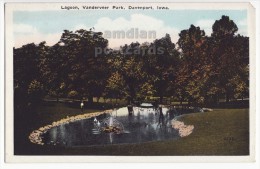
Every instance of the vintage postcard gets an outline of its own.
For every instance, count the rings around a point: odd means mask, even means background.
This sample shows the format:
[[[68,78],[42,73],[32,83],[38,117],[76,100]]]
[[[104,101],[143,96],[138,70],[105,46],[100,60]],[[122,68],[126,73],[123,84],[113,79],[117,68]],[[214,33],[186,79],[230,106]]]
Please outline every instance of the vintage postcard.
[[[250,3],[88,3],[5,3],[6,96],[5,94],[6,106],[5,154],[6,162],[209,162],[255,162],[255,39],[255,7]]]

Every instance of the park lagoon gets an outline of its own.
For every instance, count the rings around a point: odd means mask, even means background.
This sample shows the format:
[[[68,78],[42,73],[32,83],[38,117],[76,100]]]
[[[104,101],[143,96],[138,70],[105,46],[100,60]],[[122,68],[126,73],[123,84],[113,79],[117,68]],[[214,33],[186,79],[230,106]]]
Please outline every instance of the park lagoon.
[[[192,132],[194,126],[187,126],[173,118],[179,114],[176,109],[170,110],[163,108],[161,113],[153,108],[143,108],[135,107],[133,111],[129,113],[126,107],[110,111],[105,111],[101,114],[94,113],[90,114],[84,114],[73,117],[67,118],[38,129],[37,131],[33,131],[29,137],[31,142],[42,145],[47,144],[66,146],[89,146],[98,145],[115,144],[138,143],[171,139],[187,136]],[[108,129],[114,130],[111,133]]]

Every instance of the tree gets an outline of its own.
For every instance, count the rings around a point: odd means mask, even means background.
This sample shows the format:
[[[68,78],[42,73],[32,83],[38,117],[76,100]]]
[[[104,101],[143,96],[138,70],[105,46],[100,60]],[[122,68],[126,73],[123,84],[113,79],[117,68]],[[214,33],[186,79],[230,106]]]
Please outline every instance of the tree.
[[[234,34],[238,31],[238,27],[237,26],[233,21],[234,20],[230,20],[228,16],[223,15],[221,19],[220,20],[216,20],[212,27],[213,33],[212,32],[212,37],[219,39],[226,38],[232,36],[230,37],[234,36]]]
[[[66,95],[65,91],[68,86],[68,77],[69,67],[68,56],[63,46],[61,46],[57,43],[46,50],[47,52],[41,54],[39,66],[40,73],[41,73],[44,80],[44,84],[45,88],[48,92],[49,95],[52,96],[56,97],[58,103],[59,97],[63,96],[67,96]]]
[[[111,98],[121,98],[125,96],[125,97],[128,96],[128,92],[126,92],[126,84],[122,75],[117,71],[118,72],[113,72],[109,78],[108,77],[106,89],[105,91],[106,95],[107,96]]]
[[[134,43],[129,44],[131,45],[127,45],[121,46],[121,47],[119,51],[114,51],[112,55],[108,60],[110,67],[110,77],[108,81],[108,89],[113,89],[114,92],[114,87],[113,87],[115,83],[111,83],[115,77],[118,77],[118,81],[120,88],[120,90],[122,90],[119,95],[124,98],[128,100],[128,102],[133,102],[134,99],[137,99],[137,96],[140,89],[140,85],[145,81],[145,72],[142,70],[144,62],[143,63],[142,56],[141,47],[139,43],[138,42]],[[124,88],[120,85],[124,84]]]
[[[243,79],[243,84],[248,84],[248,73],[246,67],[248,67],[249,59],[249,52],[248,48],[249,44],[249,39],[245,37],[239,35],[235,35],[238,29],[235,23],[231,20],[230,20],[228,16],[222,16],[222,18],[216,21],[213,25],[212,41],[213,47],[212,51],[213,61],[213,66],[216,71],[216,78],[219,82],[218,87],[226,97],[226,102],[229,102],[230,98],[234,98],[234,91],[235,87],[232,79],[236,78],[237,79]]]
[[[81,97],[87,96],[89,102],[93,102],[93,97],[96,96],[100,97],[102,94],[105,87],[105,80],[107,76],[106,69],[106,62],[104,57],[104,53],[97,55],[97,49],[104,49],[107,47],[108,41],[102,37],[102,33],[98,32],[88,31],[82,29],[74,32],[69,31],[65,30],[59,42],[64,48],[63,53],[65,53],[68,59],[68,63],[71,67],[68,71],[68,84],[70,84],[68,87],[69,90],[74,90],[81,94]]]
[[[194,101],[192,102],[199,103],[203,103],[205,99],[204,97],[203,90],[208,77],[207,71],[206,54],[206,43],[207,37],[205,36],[205,32],[198,27],[191,25],[189,29],[181,31],[179,41],[178,39],[178,44],[182,52],[182,55],[179,68],[177,80],[179,97],[183,100],[183,98],[187,98],[189,102]]]
[[[196,104],[217,103],[222,94],[226,96],[226,101],[228,102],[230,98],[241,96],[242,92],[244,97],[248,91],[248,69],[247,69],[249,61],[248,46],[248,38],[239,35],[235,35],[238,29],[235,23],[226,16],[223,16],[212,25],[213,32],[211,37],[206,37],[204,31],[193,25],[187,30],[181,31],[178,43],[182,53],[180,66],[177,77],[178,88],[177,90],[181,98],[186,98]]]
[[[156,39],[150,46],[151,49],[155,50],[155,52],[148,53],[148,57],[150,57],[150,59],[146,61],[151,62],[149,63],[144,64],[147,66],[146,69],[151,79],[153,79],[153,84],[156,92],[154,93],[160,97],[160,102],[162,102],[163,98],[166,94],[167,88],[168,90],[169,91],[173,91],[169,89],[174,88],[175,72],[176,74],[177,65],[179,61],[179,54],[175,48],[175,44],[171,42],[171,38],[169,34],[166,34],[165,37],[164,37],[160,39]],[[171,92],[171,96],[173,93]]]
[[[36,45],[33,43],[22,46],[21,48],[13,49],[14,55],[14,85],[15,105],[19,107],[20,106],[25,106],[30,102],[34,102],[35,103],[39,102],[42,98],[44,93],[42,83],[43,85],[43,80],[41,74],[39,70],[40,54],[45,52],[46,49],[45,42],[43,42],[38,45]]]

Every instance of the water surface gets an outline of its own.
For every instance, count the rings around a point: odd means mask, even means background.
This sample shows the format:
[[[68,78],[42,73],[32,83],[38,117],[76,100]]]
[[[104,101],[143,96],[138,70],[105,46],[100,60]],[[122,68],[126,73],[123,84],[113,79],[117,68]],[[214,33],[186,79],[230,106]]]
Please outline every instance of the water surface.
[[[54,128],[50,129],[47,133],[43,135],[43,142],[46,144],[64,146],[88,146],[105,145],[116,144],[135,143],[139,143],[153,141],[157,141],[171,139],[175,139],[179,138],[178,132],[171,127],[171,119],[176,115],[173,113],[169,113],[168,109],[164,108],[162,110],[162,114],[152,108],[142,108],[134,107],[134,112],[132,115],[128,115],[128,111],[126,107],[113,111],[113,114],[104,114],[95,118],[101,123],[106,119],[111,116],[123,124],[124,128],[124,132],[122,134],[108,133],[101,132],[95,128],[94,121],[94,116],[93,118],[76,121],[68,124],[64,124]]]

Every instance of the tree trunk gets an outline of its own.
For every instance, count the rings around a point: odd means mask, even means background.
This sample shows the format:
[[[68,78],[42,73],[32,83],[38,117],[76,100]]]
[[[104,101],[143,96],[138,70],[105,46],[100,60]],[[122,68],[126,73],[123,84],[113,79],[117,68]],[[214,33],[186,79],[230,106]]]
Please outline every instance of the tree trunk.
[[[88,101],[89,103],[93,103],[93,96],[88,96]]]
[[[181,98],[180,105],[181,105],[181,109],[183,112],[183,99]]]
[[[218,104],[218,99],[219,101],[218,96],[216,93],[214,96],[213,104]]]
[[[134,85],[129,84],[128,87],[129,85],[130,93],[130,100],[132,103],[135,98],[136,100],[136,95],[135,90],[133,86]]]
[[[59,102],[59,96],[57,94],[56,98],[56,102]]]
[[[226,103],[229,103],[230,100],[229,93],[226,93]]]
[[[163,100],[163,96],[161,94],[160,96],[160,104],[162,104]]]

